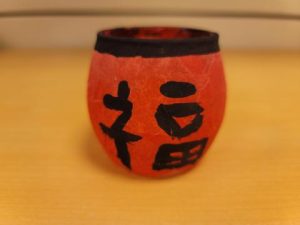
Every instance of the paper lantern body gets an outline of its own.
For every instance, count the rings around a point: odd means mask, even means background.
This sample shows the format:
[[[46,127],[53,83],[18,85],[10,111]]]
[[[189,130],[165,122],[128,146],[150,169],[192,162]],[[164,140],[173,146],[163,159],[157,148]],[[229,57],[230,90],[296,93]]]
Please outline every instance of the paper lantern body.
[[[174,175],[190,169],[195,166],[203,154],[209,147],[213,141],[221,124],[224,113],[226,90],[221,56],[218,49],[217,40],[210,41],[200,39],[194,43],[199,49],[191,48],[190,37],[184,37],[184,33],[177,39],[172,31],[173,28],[133,28],[137,30],[134,37],[127,38],[122,36],[133,29],[123,29],[122,35],[112,33],[116,30],[104,31],[99,33],[95,50],[92,59],[88,84],[88,104],[90,116],[96,134],[106,152],[115,163],[133,172],[141,175],[158,177]],[[152,38],[147,38],[147,29],[151,31]],[[206,35],[215,33],[200,31]],[[195,31],[188,29],[187,33]],[[157,35],[161,39],[154,39]]]

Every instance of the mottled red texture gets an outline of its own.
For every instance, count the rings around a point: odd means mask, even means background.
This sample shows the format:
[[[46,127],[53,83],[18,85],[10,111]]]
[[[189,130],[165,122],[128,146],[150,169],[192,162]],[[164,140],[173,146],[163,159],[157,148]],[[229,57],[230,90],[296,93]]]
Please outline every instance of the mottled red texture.
[[[88,103],[91,120],[95,131],[106,152],[116,164],[123,166],[116,154],[116,148],[114,144],[114,140],[103,133],[99,126],[100,122],[110,126],[121,113],[107,108],[103,104],[103,96],[106,94],[117,95],[119,81],[126,80],[130,88],[130,92],[129,99],[133,104],[132,116],[123,130],[143,137],[138,142],[128,143],[128,149],[130,154],[132,170],[135,173],[148,176],[164,176],[178,174],[191,168],[195,165],[189,165],[176,169],[167,169],[156,171],[152,169],[152,165],[159,146],[166,143],[175,144],[190,141],[198,140],[207,136],[208,142],[205,151],[208,149],[214,139],[221,124],[223,117],[225,105],[226,91],[223,68],[220,53],[214,53],[203,55],[195,55],[176,57],[148,58],[138,57],[116,57],[111,55],[94,52],[90,70],[90,75],[88,85]],[[155,118],[155,113],[159,104],[185,103],[188,102],[196,102],[205,109],[202,115],[204,116],[203,123],[199,130],[186,137],[180,139],[172,138],[159,127]],[[163,96],[160,92],[160,86],[169,81],[177,81],[188,82],[194,84],[197,90],[195,94],[187,97],[174,99]],[[181,118],[179,124],[189,123],[191,117]]]

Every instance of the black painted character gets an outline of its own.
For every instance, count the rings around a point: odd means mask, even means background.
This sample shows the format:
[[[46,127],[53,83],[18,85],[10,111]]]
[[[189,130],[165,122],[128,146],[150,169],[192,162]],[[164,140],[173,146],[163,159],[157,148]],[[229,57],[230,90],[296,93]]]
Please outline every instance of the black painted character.
[[[141,139],[143,137],[124,131],[123,129],[130,118],[132,114],[132,109],[133,105],[128,99],[130,91],[127,81],[120,81],[118,88],[118,95],[119,96],[115,97],[109,94],[106,94],[103,99],[104,104],[107,108],[123,112],[114,122],[111,127],[108,127],[102,123],[99,124],[103,132],[110,137],[114,139],[115,145],[117,149],[117,155],[120,159],[123,164],[131,170],[130,157],[127,145],[128,142],[135,142]]]
[[[178,168],[182,167],[188,164],[192,164],[196,162],[200,157],[206,145],[208,138],[204,138],[198,141],[187,142],[179,144],[164,144],[160,146],[155,158],[152,168],[155,170]]]
[[[197,131],[201,127],[203,120],[203,116],[200,114],[205,110],[197,103],[194,102],[190,103],[160,104],[155,115],[156,120],[160,128],[161,128],[170,136],[174,138],[183,138]],[[178,168],[186,165],[195,163],[200,156],[204,149],[208,139],[204,138],[200,140],[178,144],[164,144],[160,146],[156,155],[152,168],[155,170]],[[171,81],[166,83],[165,83],[160,87],[160,91],[164,96],[172,98],[180,98],[187,97],[196,93],[196,89],[194,85],[190,83]],[[188,124],[183,127],[180,126],[174,118],[184,117],[194,115],[194,119]]]

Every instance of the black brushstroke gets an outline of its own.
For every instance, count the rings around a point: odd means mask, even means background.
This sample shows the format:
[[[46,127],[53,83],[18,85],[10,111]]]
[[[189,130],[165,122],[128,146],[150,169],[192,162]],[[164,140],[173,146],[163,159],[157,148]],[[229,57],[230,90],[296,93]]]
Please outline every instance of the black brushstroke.
[[[169,81],[160,86],[160,91],[164,96],[172,98],[181,98],[186,97],[192,95],[196,93],[196,88],[193,84],[186,82]]]
[[[155,170],[171,169],[178,168],[191,164],[195,163],[200,157],[203,151],[204,150],[208,140],[208,138],[204,138],[198,141],[187,142],[179,144],[164,144],[160,146],[157,153],[155,157],[155,160],[152,166],[152,169]],[[197,147],[196,151],[192,151],[192,149],[196,148]]]
[[[201,113],[204,109],[196,103],[176,103],[171,105],[160,104],[155,115],[156,120],[160,128],[162,128],[169,136],[180,138],[185,137],[192,133],[197,131],[201,126],[203,121],[203,117]],[[183,127],[181,127],[173,117],[184,117],[190,115],[195,115],[194,119],[190,123]]]
[[[124,131],[123,129],[130,118],[132,114],[132,110],[133,106],[131,102],[128,99],[130,91],[127,81],[120,81],[118,88],[118,95],[119,96],[115,97],[109,94],[105,95],[103,99],[103,102],[106,107],[110,109],[120,111],[124,111],[114,122],[111,127],[108,127],[102,123],[99,124],[103,132],[109,136],[110,138],[114,139],[115,144],[117,151],[117,155],[120,159],[123,164],[131,170],[130,157],[127,145],[128,142],[135,142],[141,139],[143,137]]]

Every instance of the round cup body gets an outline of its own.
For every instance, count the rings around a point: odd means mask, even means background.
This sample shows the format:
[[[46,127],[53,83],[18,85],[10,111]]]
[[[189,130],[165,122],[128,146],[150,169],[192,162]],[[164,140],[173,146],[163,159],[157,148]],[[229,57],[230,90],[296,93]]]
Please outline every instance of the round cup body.
[[[179,28],[123,28],[99,32],[92,59],[88,84],[88,104],[90,116],[95,132],[105,151],[115,163],[137,174],[155,177],[171,176],[188,170],[195,166],[205,151],[209,148],[215,137],[223,119],[226,95],[226,89],[222,61],[218,45],[218,35],[207,31]]]

